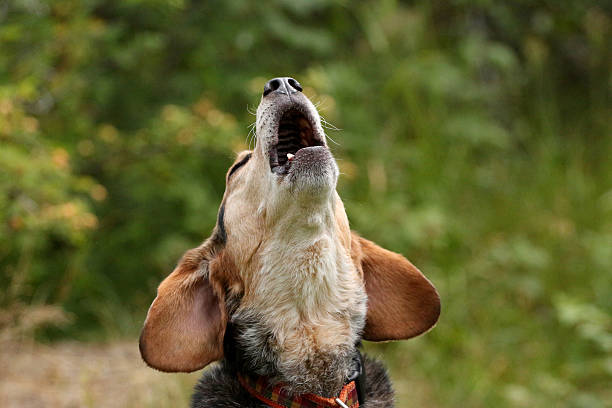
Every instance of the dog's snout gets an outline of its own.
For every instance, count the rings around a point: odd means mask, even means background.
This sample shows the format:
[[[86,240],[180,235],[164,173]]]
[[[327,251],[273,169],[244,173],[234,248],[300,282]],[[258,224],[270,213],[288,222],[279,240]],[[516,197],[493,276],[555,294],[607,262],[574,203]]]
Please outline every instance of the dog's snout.
[[[272,93],[277,93],[289,95],[297,93],[302,91],[302,88],[298,81],[293,78],[287,77],[279,77],[270,80],[265,84],[263,94],[264,97]]]

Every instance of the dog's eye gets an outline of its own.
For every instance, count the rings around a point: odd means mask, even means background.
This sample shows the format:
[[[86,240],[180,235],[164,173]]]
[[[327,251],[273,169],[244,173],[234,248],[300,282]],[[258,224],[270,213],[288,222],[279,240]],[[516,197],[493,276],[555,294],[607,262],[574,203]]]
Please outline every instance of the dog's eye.
[[[253,154],[249,153],[241,160],[232,167],[229,172],[228,177],[228,181],[235,172],[241,167],[247,163],[250,159],[252,155]]]

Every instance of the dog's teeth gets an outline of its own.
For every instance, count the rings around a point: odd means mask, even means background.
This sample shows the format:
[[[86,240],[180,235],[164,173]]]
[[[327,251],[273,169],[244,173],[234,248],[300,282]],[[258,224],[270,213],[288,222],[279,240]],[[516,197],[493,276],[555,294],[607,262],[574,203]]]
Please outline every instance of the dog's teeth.
[[[287,152],[287,156],[288,160],[292,160],[294,156],[294,154],[288,153]]]

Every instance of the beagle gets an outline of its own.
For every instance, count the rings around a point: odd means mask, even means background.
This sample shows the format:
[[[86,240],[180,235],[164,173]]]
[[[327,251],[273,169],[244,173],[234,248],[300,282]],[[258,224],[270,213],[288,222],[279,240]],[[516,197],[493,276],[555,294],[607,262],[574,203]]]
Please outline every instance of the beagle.
[[[226,188],[212,235],[200,246],[186,252],[174,270],[160,285],[146,318],[139,342],[142,357],[149,366],[166,372],[190,372],[219,361],[204,373],[192,397],[192,407],[393,407],[393,392],[385,370],[379,362],[361,356],[358,347],[362,339],[376,341],[407,339],[423,333],[435,324],[440,312],[439,296],[431,282],[403,256],[384,249],[351,231],[342,201],[336,191],[339,170],[328,147],[318,112],[294,78],[274,78],[266,83],[256,117],[256,145],[254,150],[241,152],[226,174]]]

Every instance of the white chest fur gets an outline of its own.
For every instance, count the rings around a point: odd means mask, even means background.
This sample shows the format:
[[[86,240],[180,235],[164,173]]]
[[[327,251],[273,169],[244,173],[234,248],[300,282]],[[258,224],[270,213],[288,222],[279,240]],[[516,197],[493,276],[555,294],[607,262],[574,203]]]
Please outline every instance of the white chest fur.
[[[274,364],[284,381],[311,384],[322,376],[341,384],[348,367],[345,362],[364,326],[366,310],[366,297],[362,282],[355,270],[349,255],[336,235],[336,230],[329,227],[331,217],[317,216],[303,217],[279,224],[284,227],[275,229],[259,254],[258,269],[239,308],[251,315],[255,315],[270,335],[272,345],[268,345],[273,351]],[[253,328],[248,336],[252,345],[262,344],[253,337],[261,335],[262,330]],[[320,390],[325,390],[326,386],[322,385]]]

